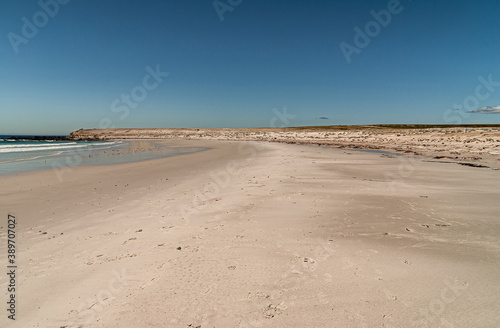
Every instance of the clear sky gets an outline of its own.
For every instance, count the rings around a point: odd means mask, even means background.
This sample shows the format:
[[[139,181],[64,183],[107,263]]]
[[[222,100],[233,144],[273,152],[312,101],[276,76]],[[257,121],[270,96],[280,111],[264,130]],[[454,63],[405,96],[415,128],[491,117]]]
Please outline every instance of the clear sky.
[[[22,1],[0,1],[0,26],[2,38],[0,45],[0,134],[66,134],[79,128],[120,127],[252,127],[318,125],[395,123],[500,123],[500,0],[367,1],[345,0],[218,0],[164,1],[96,0],[26,0]],[[286,109],[287,119],[272,119]]]

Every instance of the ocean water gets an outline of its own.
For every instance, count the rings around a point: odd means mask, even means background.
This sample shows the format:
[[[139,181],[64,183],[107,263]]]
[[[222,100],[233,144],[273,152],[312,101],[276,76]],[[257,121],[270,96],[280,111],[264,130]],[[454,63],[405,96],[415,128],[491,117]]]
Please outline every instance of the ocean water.
[[[150,141],[139,146],[132,142],[116,141],[55,141],[51,140],[7,139],[11,136],[0,136],[0,175],[30,171],[82,165],[108,165],[139,161],[188,153],[204,150],[207,148],[187,147],[165,147]]]

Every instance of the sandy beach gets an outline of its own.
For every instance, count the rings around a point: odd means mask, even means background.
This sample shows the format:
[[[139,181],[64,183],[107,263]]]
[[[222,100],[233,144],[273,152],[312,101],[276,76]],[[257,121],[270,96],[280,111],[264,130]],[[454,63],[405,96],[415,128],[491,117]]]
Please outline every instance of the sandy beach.
[[[0,12],[0,26],[3,32],[0,124],[0,328],[500,328],[500,140],[499,1],[417,1],[407,0],[263,1],[224,0],[202,1],[97,1],[35,0],[7,2]]]
[[[388,126],[340,126],[273,128],[229,129],[203,129],[197,128],[183,129],[97,129],[79,130],[71,133],[70,138],[77,140],[93,139],[98,140],[164,139],[185,140],[217,140],[240,141],[262,141],[295,144],[320,145],[349,149],[363,149],[384,150],[407,154],[421,155],[449,161],[463,161],[471,163],[479,161],[486,161],[496,167],[500,167],[500,126],[496,125],[485,127],[423,126],[402,125]]]
[[[211,148],[201,152],[120,165],[73,167],[59,179],[53,169],[2,176],[0,182],[2,221],[0,225],[0,267],[7,268],[7,214],[16,216],[17,270],[17,310],[15,322],[7,319],[7,310],[0,318],[1,327],[184,327],[498,327],[500,323],[500,204],[497,131],[471,136],[479,141],[464,143],[462,138],[459,144],[475,146],[457,156],[452,157],[453,143],[441,141],[435,145],[452,144],[444,153],[450,158],[435,159],[437,152],[416,156],[414,152],[396,154],[334,148],[326,145],[301,145],[278,142],[197,139],[193,140],[162,140],[165,145]],[[8,282],[4,273],[0,285],[4,307]],[[459,165],[451,160],[463,160],[486,164],[482,167]],[[480,160],[472,159],[474,151]]]

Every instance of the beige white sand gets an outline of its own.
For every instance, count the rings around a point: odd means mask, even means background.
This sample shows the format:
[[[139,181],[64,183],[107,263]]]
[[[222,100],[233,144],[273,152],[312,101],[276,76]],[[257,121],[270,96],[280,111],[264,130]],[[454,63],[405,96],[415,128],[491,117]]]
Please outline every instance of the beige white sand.
[[[428,161],[425,157],[391,155],[315,146],[243,141],[169,140],[165,144],[213,148],[203,152],[142,162],[110,166],[74,168],[59,181],[52,170],[0,177],[1,223],[0,267],[6,267],[6,221],[8,213],[16,215],[18,222],[18,310],[16,322],[9,321],[5,310],[0,317],[1,327],[380,327],[498,327],[500,323],[500,205],[499,170]],[[0,280],[1,300],[5,305],[7,280],[4,274]]]
[[[395,151],[410,154],[416,154],[430,156],[437,156],[452,160],[466,160],[475,161],[483,159],[487,159],[496,164],[500,164],[500,127],[496,126],[486,127],[457,127],[451,126],[444,128],[431,127],[419,128],[383,128],[379,126],[333,126],[329,127],[313,127],[241,129],[201,129],[197,128],[187,129],[103,129],[81,130],[72,133],[71,138],[80,139],[94,138],[103,140],[116,139],[163,139],[214,140],[222,140],[265,141],[285,143],[327,145],[343,148],[378,149]]]

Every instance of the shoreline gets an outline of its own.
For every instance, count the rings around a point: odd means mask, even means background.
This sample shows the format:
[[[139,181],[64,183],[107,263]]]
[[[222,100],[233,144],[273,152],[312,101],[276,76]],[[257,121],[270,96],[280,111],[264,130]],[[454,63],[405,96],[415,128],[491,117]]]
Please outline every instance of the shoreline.
[[[322,127],[287,128],[237,129],[133,129],[83,130],[75,131],[70,136],[75,139],[84,138],[91,136],[103,140],[128,140],[136,138],[143,138],[153,140],[217,140],[240,141],[262,141],[291,144],[307,144],[340,148],[381,150],[406,154],[421,155],[454,161],[466,161],[472,163],[484,161],[495,168],[500,168],[500,127],[494,125],[490,127],[469,127],[465,129],[453,126],[449,127],[394,129],[386,126]]]
[[[29,153],[25,153],[31,157],[16,159],[2,163],[7,173],[1,172],[0,175],[4,176],[26,172],[52,170],[55,172],[64,172],[73,170],[73,168],[81,166],[103,166],[142,161],[166,157],[207,150],[203,148],[181,146],[182,141],[176,142],[156,140],[133,139],[135,140],[118,141],[117,145],[108,145],[104,146],[100,143],[108,143],[114,141],[100,141],[93,144],[89,144],[88,148],[82,149],[62,150],[55,154],[41,154],[35,157]],[[12,168],[12,164],[18,164],[17,171],[9,172]],[[18,166],[22,164],[23,170]]]
[[[182,327],[303,327],[362,326],[417,327],[447,323],[457,327],[496,327],[500,290],[498,264],[500,257],[498,210],[498,171],[455,165],[441,165],[405,155],[391,157],[377,152],[350,151],[336,148],[261,142],[193,140],[164,142],[211,148],[207,151],[119,165],[75,167],[60,183],[51,171],[28,172],[0,179],[1,215],[14,214],[18,218],[19,264],[19,320],[11,327],[98,327],[121,326]],[[5,238],[5,226],[1,224],[0,237]],[[0,251],[6,252],[3,242]]]

